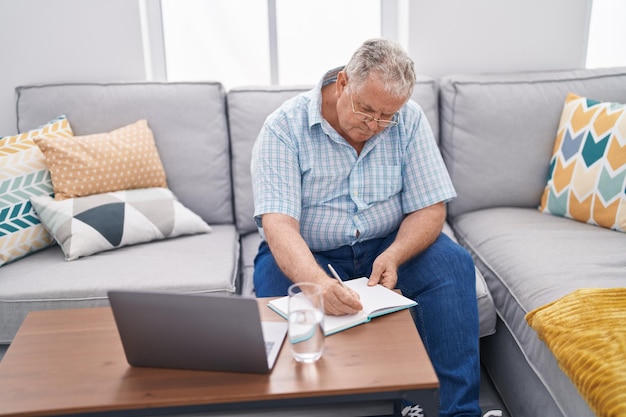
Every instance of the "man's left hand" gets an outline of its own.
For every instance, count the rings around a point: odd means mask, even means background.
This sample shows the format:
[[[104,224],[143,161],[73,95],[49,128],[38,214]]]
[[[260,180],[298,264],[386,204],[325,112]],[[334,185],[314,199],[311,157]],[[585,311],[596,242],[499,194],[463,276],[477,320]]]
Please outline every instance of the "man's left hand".
[[[369,278],[368,285],[372,286],[380,284],[387,288],[392,289],[396,287],[398,277],[397,276],[397,267],[391,259],[385,256],[384,252],[373,262],[372,273]]]

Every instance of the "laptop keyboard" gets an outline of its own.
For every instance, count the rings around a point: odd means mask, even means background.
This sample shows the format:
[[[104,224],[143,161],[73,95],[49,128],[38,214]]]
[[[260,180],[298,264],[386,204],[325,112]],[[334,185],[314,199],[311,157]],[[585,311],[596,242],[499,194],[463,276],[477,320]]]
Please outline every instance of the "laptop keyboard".
[[[275,343],[274,341],[265,341],[265,345],[266,355],[269,355]]]

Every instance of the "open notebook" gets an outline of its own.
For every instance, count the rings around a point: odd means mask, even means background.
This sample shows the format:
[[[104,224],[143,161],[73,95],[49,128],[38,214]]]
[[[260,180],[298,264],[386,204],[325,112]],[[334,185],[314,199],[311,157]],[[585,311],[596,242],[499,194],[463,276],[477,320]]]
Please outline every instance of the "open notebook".
[[[387,289],[381,285],[371,286],[367,286],[368,278],[366,277],[356,279],[343,281],[346,285],[359,294],[361,302],[363,306],[363,310],[355,314],[340,316],[325,315],[324,320],[324,331],[327,336],[370,321],[373,318],[411,307],[417,303],[395,291]],[[271,301],[267,306],[287,320],[288,312],[288,295]]]

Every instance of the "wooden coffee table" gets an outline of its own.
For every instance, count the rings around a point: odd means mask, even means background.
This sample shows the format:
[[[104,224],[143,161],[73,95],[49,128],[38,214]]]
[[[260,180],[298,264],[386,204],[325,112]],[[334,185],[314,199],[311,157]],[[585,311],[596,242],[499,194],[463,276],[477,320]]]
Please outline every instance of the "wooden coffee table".
[[[110,307],[30,312],[0,363],[0,416],[40,416],[105,413],[109,415],[181,415],[201,412],[205,415],[241,415],[242,410],[270,415],[303,415],[308,411],[322,410],[334,407],[342,410],[341,415],[361,415],[382,406],[388,415],[399,411],[399,399],[408,399],[422,405],[426,416],[438,416],[438,380],[408,310],[391,314],[326,338],[323,358],[314,364],[299,364],[293,360],[286,340],[273,371],[268,375],[130,367],[126,361]],[[259,299],[259,307],[263,320],[284,320],[266,306],[267,299]],[[370,411],[358,410],[368,406]]]

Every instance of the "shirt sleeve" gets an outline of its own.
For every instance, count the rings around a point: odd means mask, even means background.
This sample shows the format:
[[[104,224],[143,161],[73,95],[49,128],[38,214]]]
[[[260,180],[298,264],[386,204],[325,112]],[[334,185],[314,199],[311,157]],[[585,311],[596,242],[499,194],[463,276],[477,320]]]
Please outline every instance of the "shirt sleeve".
[[[407,111],[402,115],[406,119],[404,124],[407,143],[406,155],[403,167],[403,189],[402,198],[403,212],[408,213],[442,202],[447,202],[456,197],[456,193],[430,126],[422,109],[415,102],[408,102]]]
[[[283,114],[277,113],[267,120],[262,128],[253,148],[251,164],[251,172],[255,206],[254,217],[257,227],[261,229],[261,216],[268,213],[279,213],[288,215],[299,221],[301,213],[301,178],[295,142],[290,139],[289,119]]]

